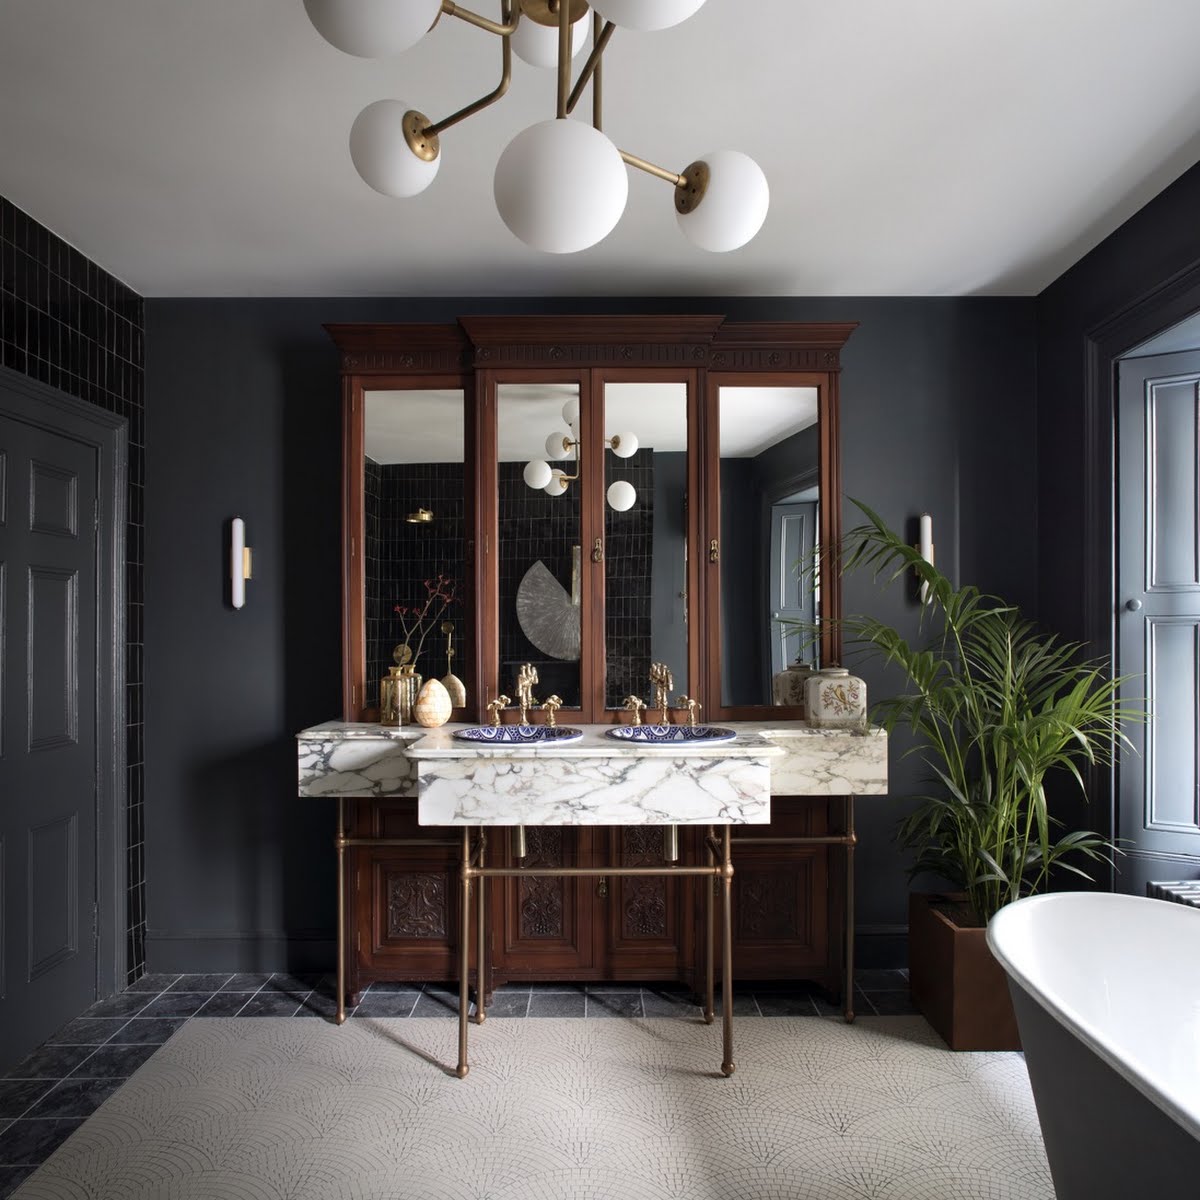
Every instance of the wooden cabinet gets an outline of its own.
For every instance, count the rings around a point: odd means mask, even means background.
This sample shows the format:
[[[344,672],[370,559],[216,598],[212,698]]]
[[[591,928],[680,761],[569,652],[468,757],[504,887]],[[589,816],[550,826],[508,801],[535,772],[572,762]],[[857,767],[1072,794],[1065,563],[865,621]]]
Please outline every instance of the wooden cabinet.
[[[378,713],[378,681],[402,638],[427,678],[453,666],[468,694],[455,719],[483,720],[488,701],[512,688],[517,664],[533,660],[542,676],[538,694],[564,697],[559,723],[614,723],[627,719],[620,706],[631,691],[649,701],[650,662],[665,661],[674,673],[674,691],[700,700],[704,720],[797,719],[801,710],[770,707],[772,675],[797,653],[772,618],[780,610],[820,621],[812,655],[822,663],[838,662],[840,487],[838,448],[838,356],[853,324],[731,323],[720,316],[465,317],[448,325],[329,326],[343,363],[344,717],[371,721]],[[696,879],[531,877],[490,881],[490,960],[497,979],[696,980],[705,895]],[[735,849],[735,970],[750,978],[814,978],[837,987],[845,897],[840,851],[786,840],[839,832],[839,802],[780,797],[769,829],[739,831],[746,844]],[[443,832],[416,827],[414,801],[357,801],[352,827],[360,836],[428,838],[428,846],[354,848],[347,886],[354,980],[453,978],[458,924],[454,846]],[[660,828],[529,828],[527,865],[653,865],[662,861]],[[431,578],[455,580],[455,603],[443,616],[456,656],[447,659],[440,626],[419,639],[403,631]],[[558,474],[548,490],[533,488],[521,460],[545,458]],[[698,831],[680,838],[684,861],[701,862]],[[511,863],[506,837],[492,835],[489,861]],[[537,624],[547,607],[557,623],[549,631]]]

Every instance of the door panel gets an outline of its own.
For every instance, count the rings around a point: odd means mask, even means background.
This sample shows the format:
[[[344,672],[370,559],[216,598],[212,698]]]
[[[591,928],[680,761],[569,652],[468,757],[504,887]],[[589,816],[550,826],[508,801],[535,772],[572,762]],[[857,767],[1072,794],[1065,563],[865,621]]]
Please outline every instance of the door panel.
[[[656,979],[675,979],[682,968],[684,943],[682,913],[684,880],[655,876],[631,876],[606,879],[605,896],[595,901],[603,917],[597,921],[597,931],[604,943],[597,947],[597,960],[603,963],[605,977]],[[664,827],[647,825],[595,830],[599,857],[593,865],[619,864],[623,867],[662,867],[664,863]]]
[[[1127,729],[1136,751],[1121,764],[1118,786],[1117,832],[1133,855],[1200,856],[1200,518],[1200,354],[1188,353],[1125,360],[1119,365],[1118,524],[1117,624],[1119,674],[1131,677],[1124,691],[1134,707],[1146,706],[1148,719]],[[1150,870],[1157,879],[1196,873],[1167,862]],[[1145,875],[1143,869],[1119,871],[1116,886],[1131,887]]]
[[[0,420],[0,455],[3,459],[0,540],[0,643],[5,647],[0,710],[0,836],[2,840],[4,993],[0,1023],[0,1054],[43,1039],[95,999],[97,982],[95,932],[97,817],[97,553],[95,519],[98,485],[96,448],[6,417]]]

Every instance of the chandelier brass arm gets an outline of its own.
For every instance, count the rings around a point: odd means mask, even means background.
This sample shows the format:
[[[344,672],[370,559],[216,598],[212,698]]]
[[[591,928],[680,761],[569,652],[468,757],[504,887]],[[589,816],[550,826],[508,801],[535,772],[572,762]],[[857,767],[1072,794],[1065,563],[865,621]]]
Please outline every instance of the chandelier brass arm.
[[[599,90],[602,56],[616,28],[615,23],[603,21],[599,14],[593,13],[593,47],[567,100],[566,115],[572,114],[589,80],[595,75],[595,89],[593,93],[594,128],[599,129]]]
[[[444,130],[464,120],[494,103],[505,95],[511,83],[512,67],[511,34],[520,20],[519,9],[514,13],[511,0],[504,0],[501,8],[506,24],[502,26],[489,22],[481,28],[495,27],[490,31],[500,33],[502,41],[502,76],[496,88],[491,92],[440,121],[426,127],[420,131],[421,136],[432,145],[432,158],[438,154],[437,137]],[[405,134],[410,149],[421,158],[426,153],[417,147],[420,139],[415,140],[411,129],[406,125]],[[466,10],[458,9],[452,0],[442,0],[444,12],[449,10],[451,14],[467,19]]]
[[[442,0],[441,13],[460,19],[467,23],[497,35],[504,37],[511,35],[516,30],[521,14],[519,9],[514,13],[509,12],[507,4],[504,8],[504,24],[498,23],[462,7],[453,0]]]

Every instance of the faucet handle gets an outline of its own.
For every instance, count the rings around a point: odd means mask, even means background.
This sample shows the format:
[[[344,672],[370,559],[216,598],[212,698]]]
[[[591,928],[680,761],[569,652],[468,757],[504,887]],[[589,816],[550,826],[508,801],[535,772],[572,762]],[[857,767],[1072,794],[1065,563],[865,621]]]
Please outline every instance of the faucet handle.
[[[629,695],[624,702],[624,707],[633,714],[633,719],[632,723],[635,725],[641,725],[641,711],[646,708],[645,702],[635,695]]]
[[[544,700],[540,706],[547,714],[547,725],[552,728],[556,726],[556,713],[562,706],[563,702],[560,696],[555,695],[551,695]]]
[[[506,695],[501,694],[494,700],[488,703],[486,707],[490,717],[491,724],[497,728],[501,723],[500,713],[510,702],[510,698]]]
[[[681,694],[678,699],[680,708],[686,708],[688,715],[688,725],[694,728],[697,724],[697,714],[703,707],[701,703],[697,700]]]

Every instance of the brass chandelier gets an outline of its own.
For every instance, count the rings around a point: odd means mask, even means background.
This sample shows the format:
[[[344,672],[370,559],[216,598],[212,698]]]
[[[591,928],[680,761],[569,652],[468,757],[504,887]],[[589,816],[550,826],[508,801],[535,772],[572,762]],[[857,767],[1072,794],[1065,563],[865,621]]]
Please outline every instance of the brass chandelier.
[[[339,50],[361,57],[384,57],[412,48],[446,14],[502,39],[502,79],[490,93],[436,122],[402,101],[384,98],[365,107],[349,132],[351,157],[358,174],[376,191],[399,198],[415,196],[432,183],[440,164],[440,134],[502,98],[510,85],[513,53],[534,66],[558,69],[557,116],[519,131],[500,155],[494,174],[494,201],[507,227],[526,244],[550,253],[572,253],[596,244],[614,228],[624,209],[628,191],[627,164],[672,184],[677,222],[693,243],[713,252],[732,251],[752,239],[764,222],[770,197],[765,175],[752,159],[738,150],[715,150],[676,172],[619,149],[602,131],[602,60],[617,28],[644,31],[668,28],[691,16],[705,0],[593,0],[591,50],[572,84],[572,61],[586,43],[587,0],[501,0],[501,20],[495,21],[468,10],[452,0],[303,0],[316,31]],[[569,119],[590,82],[592,99],[592,122]]]

